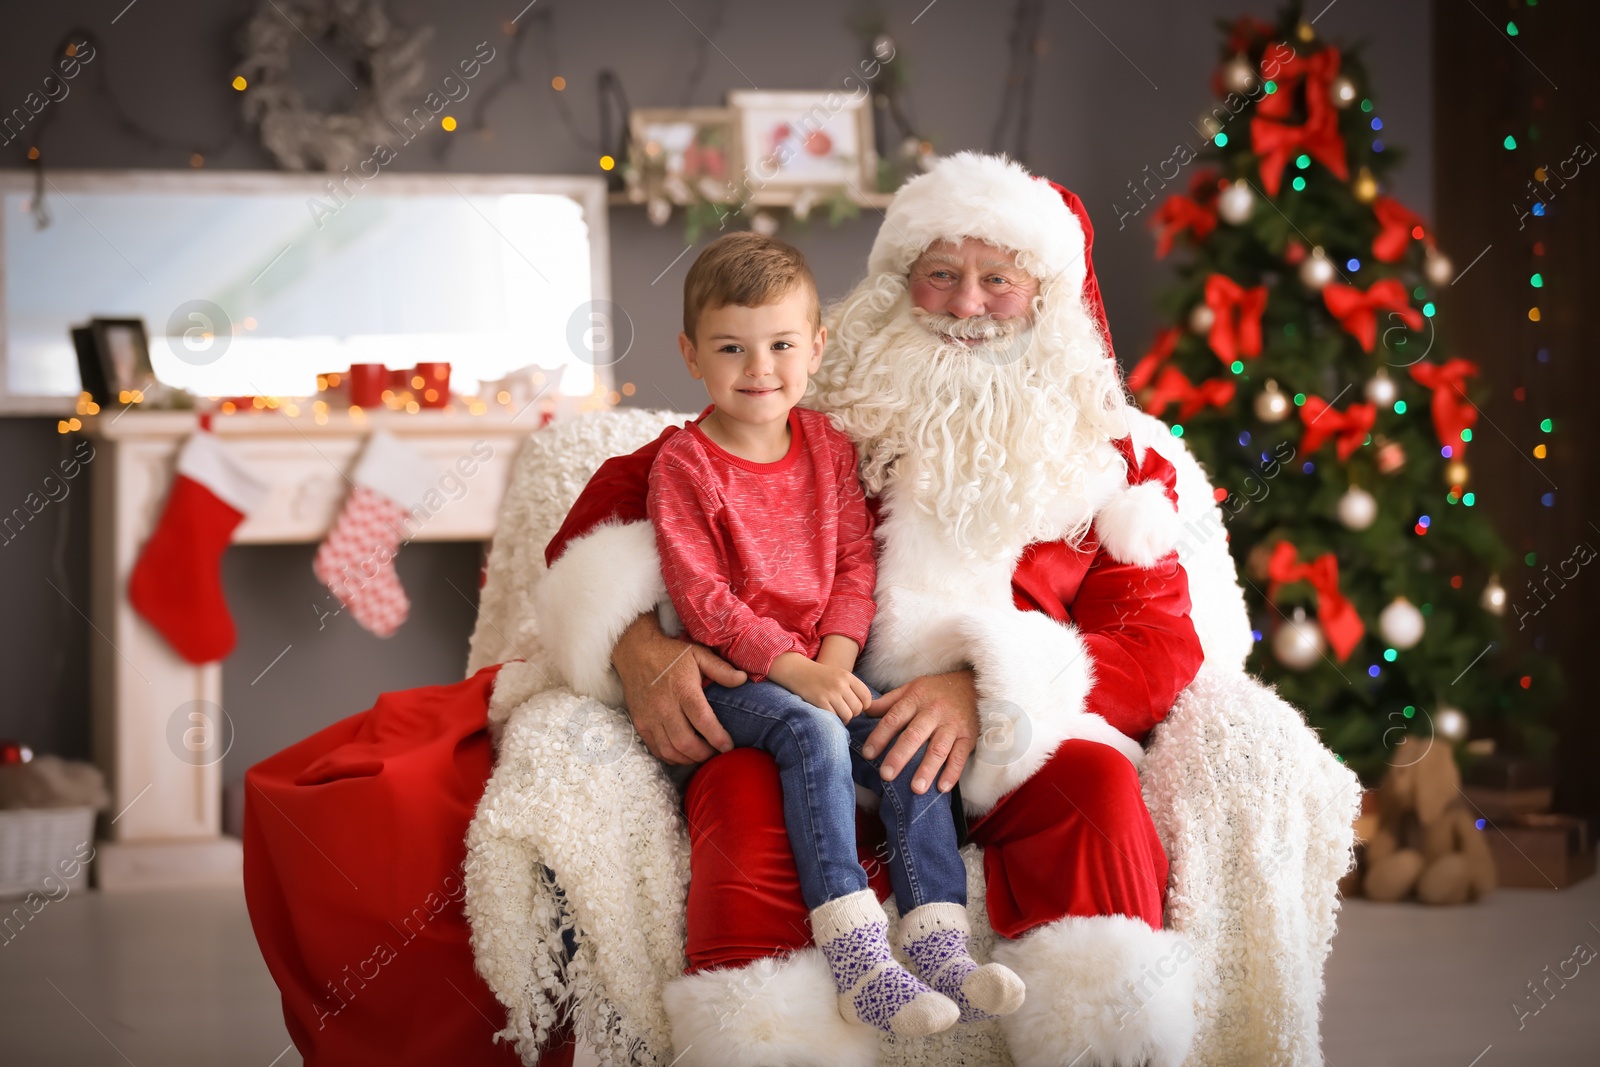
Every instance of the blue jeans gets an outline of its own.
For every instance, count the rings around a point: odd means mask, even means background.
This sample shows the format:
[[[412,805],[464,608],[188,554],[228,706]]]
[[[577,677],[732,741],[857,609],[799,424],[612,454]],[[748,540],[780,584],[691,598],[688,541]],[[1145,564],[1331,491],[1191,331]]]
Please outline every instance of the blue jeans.
[[[729,688],[714,684],[705,687],[706,699],[736,746],[764,749],[775,757],[780,773],[785,821],[798,870],[802,893],[808,909],[868,887],[868,877],[857,856],[854,782],[881,796],[880,815],[887,833],[890,880],[902,913],[930,902],[966,903],[966,872],[958,851],[949,795],[933,786],[919,797],[909,786],[925,751],[925,745],[890,783],[882,780],[878,769],[888,749],[870,760],[861,755],[861,746],[880,720],[860,713],[847,726],[832,712],[821,710],[774,682],[766,681]]]

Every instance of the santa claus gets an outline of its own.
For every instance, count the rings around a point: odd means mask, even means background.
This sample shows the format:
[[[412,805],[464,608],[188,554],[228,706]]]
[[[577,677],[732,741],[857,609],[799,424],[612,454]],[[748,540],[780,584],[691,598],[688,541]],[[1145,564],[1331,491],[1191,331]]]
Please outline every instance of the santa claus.
[[[1189,946],[1162,925],[1168,863],[1139,789],[1143,742],[1202,664],[1184,571],[1170,550],[1176,533],[1174,469],[1138,440],[1117,371],[1090,257],[1092,230],[1079,198],[1002,157],[961,152],[907,183],[895,197],[871,252],[866,279],[827,313],[827,353],[808,399],[858,443],[862,481],[879,506],[878,608],[861,671],[885,695],[869,709],[881,720],[867,747],[888,752],[885,774],[913,774],[913,789],[959,787],[971,841],[982,848],[988,921],[1003,940],[993,953],[1027,983],[1026,1005],[1001,1023],[1012,1059],[1020,1065],[1181,1064],[1196,1030]],[[825,962],[811,941],[779,805],[776,767],[765,753],[732,748],[700,693],[704,680],[736,685],[742,677],[712,652],[670,636],[656,609],[666,599],[652,530],[644,516],[645,478],[660,441],[602,466],[547,549],[548,575],[539,587],[540,630],[552,660],[576,691],[625,705],[649,751],[669,764],[699,764],[684,797],[692,850],[686,973],[665,992],[680,1064],[871,1064],[878,1033],[838,1017]],[[730,990],[745,1009],[727,1011]]]

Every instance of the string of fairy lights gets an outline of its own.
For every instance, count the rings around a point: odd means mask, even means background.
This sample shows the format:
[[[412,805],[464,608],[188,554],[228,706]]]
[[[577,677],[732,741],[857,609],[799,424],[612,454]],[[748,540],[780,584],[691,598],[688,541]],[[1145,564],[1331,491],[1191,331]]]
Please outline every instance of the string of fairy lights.
[[[1539,146],[1542,140],[1539,122],[1546,105],[1544,86],[1519,67],[1518,76],[1529,83],[1524,96],[1530,103],[1523,129],[1506,131],[1499,144],[1515,161],[1514,170],[1528,175],[1525,186],[1527,193],[1519,229],[1526,273],[1526,299],[1529,343],[1519,352],[1519,364],[1526,372],[1539,373],[1539,367],[1550,363],[1553,357],[1545,332],[1543,305],[1554,292],[1554,281],[1547,263],[1547,244],[1555,235],[1550,220],[1562,210],[1557,196],[1566,183],[1558,167],[1552,168]],[[1520,418],[1537,419],[1536,442],[1529,451],[1532,460],[1541,464],[1551,458],[1557,427],[1554,418],[1531,407],[1527,383],[1518,383],[1513,392]],[[1508,19],[1502,29],[1507,38],[1517,41],[1535,20],[1539,0],[1521,0],[1520,25],[1517,17]],[[1556,495],[1553,483],[1547,488],[1538,485],[1540,506],[1554,508]],[[1531,570],[1539,566],[1539,555],[1531,543],[1524,543],[1523,563]],[[1534,647],[1544,647],[1544,634],[1535,632]],[[1541,604],[1534,581],[1528,580],[1527,587]]]

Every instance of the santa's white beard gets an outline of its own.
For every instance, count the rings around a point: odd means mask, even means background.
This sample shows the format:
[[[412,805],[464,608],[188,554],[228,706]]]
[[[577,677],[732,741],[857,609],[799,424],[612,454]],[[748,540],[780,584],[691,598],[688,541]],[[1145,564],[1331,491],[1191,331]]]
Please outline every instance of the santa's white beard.
[[[1082,480],[1080,456],[1105,436],[1082,420],[1072,386],[1082,366],[1105,368],[1110,364],[1091,336],[1092,353],[1078,346],[1040,345],[1038,331],[1021,320],[959,319],[920,311],[903,292],[873,330],[842,329],[834,386],[821,382],[816,399],[863,448],[863,479],[873,493],[893,484],[896,505],[905,500],[940,521],[962,549],[988,558],[1034,540],[1081,536],[1086,523],[1069,530],[1053,528],[1051,503]],[[948,336],[985,338],[971,347]]]

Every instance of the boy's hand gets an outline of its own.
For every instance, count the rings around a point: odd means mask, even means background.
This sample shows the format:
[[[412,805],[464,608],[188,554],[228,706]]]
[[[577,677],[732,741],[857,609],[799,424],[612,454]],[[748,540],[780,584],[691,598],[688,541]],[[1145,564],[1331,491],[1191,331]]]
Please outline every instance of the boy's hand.
[[[871,703],[871,693],[867,685],[849,671],[835,666],[815,662],[792,650],[777,656],[770,669],[769,678],[816,707],[837,714],[843,723],[848,723]]]

